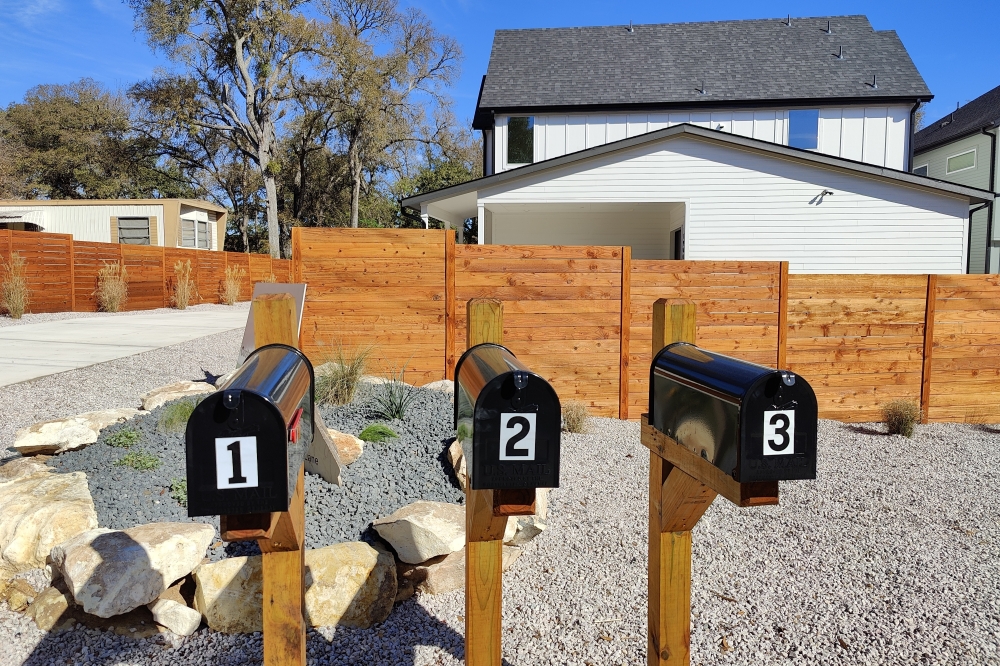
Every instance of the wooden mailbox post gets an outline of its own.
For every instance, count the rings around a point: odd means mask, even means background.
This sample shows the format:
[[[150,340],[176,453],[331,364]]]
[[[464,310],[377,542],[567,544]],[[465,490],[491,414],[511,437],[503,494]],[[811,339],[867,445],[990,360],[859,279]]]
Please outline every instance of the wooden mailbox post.
[[[739,506],[773,505],[778,503],[778,482],[739,483],[711,463],[651,426],[648,413],[642,417],[642,443],[650,449],[649,496],[648,623],[647,662],[650,666],[687,666],[690,661],[691,564],[691,530],[718,495],[722,495]],[[653,305],[653,356],[671,342],[696,342],[696,306],[690,301],[660,299]]]

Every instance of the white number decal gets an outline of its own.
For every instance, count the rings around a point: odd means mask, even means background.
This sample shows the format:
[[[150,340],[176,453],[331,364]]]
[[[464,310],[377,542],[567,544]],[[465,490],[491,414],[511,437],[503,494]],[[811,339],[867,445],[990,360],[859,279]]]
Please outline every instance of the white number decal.
[[[217,489],[246,488],[258,487],[257,442],[256,437],[235,437],[233,438],[216,438],[215,443],[217,478]]]
[[[789,455],[794,454],[794,434],[795,414],[794,410],[785,410],[781,411],[764,411],[763,429],[764,435],[763,455],[767,456],[776,455]]]
[[[499,453],[499,461],[535,461],[535,435],[536,413],[501,413],[501,431]]]

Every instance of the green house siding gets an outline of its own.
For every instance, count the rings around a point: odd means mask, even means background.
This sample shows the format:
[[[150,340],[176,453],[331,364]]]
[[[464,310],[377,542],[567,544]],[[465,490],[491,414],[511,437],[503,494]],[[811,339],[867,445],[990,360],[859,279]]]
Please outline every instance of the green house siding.
[[[928,151],[914,154],[914,168],[924,164],[928,165],[928,176],[934,178],[982,189],[989,189],[989,173],[990,138],[981,134],[976,134],[935,148]],[[970,150],[976,150],[976,164],[974,168],[964,170],[952,173],[947,173],[947,161],[949,157],[965,153]]]

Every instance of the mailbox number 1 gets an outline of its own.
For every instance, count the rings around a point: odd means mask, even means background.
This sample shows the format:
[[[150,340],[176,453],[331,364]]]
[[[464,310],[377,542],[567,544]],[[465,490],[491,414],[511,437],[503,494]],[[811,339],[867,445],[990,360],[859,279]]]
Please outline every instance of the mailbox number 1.
[[[234,438],[216,438],[215,443],[217,482],[217,489],[224,489],[254,487],[258,487],[257,444],[256,437],[238,437]]]
[[[763,455],[767,456],[778,455],[789,455],[794,454],[794,424],[795,414],[794,410],[784,410],[780,411],[765,411],[763,426],[764,438]]]

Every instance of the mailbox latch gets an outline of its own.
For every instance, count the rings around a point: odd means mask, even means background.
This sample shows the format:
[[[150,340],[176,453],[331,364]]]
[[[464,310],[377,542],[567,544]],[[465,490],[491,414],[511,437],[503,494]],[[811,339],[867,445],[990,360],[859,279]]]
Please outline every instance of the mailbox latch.
[[[300,435],[300,424],[303,410],[300,406],[294,413],[288,427],[288,434],[289,440],[293,443],[298,443]]]

